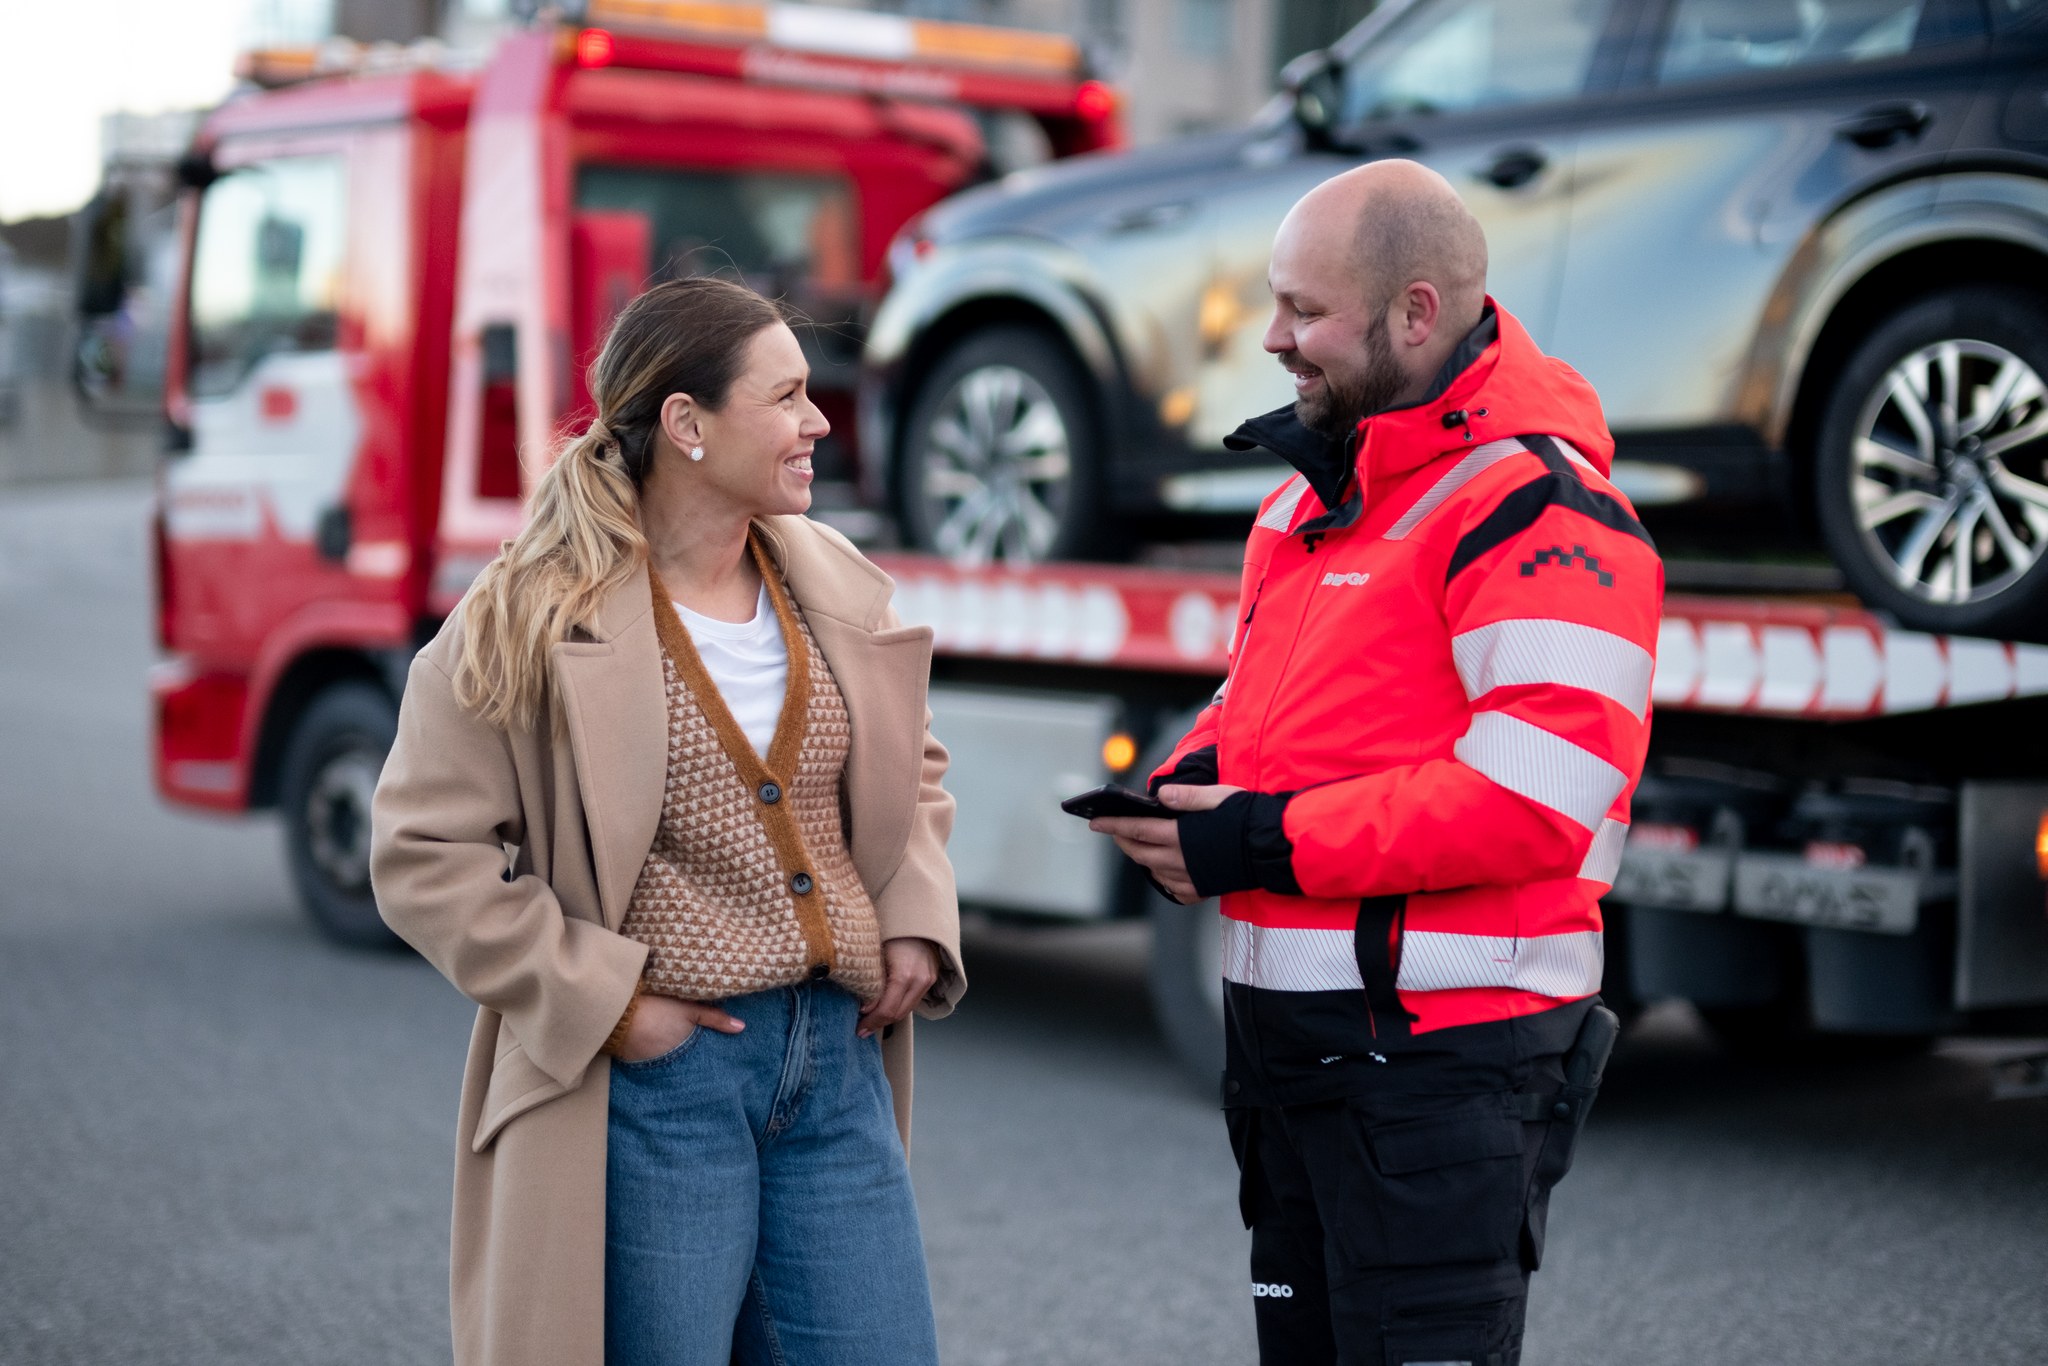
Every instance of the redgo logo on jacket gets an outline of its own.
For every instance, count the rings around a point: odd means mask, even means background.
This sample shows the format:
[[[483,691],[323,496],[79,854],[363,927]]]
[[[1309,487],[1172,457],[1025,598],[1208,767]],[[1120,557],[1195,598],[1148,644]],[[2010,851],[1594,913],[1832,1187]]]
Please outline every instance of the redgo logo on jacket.
[[[1370,580],[1370,573],[1356,572],[1346,573],[1328,572],[1322,577],[1321,586],[1362,586]]]

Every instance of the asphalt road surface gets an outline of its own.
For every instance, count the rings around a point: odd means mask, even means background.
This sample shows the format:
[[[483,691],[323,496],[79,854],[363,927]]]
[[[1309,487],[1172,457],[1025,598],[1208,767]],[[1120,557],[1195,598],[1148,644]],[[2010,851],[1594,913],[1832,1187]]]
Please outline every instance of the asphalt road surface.
[[[453,1108],[470,1008],[420,961],[330,948],[293,907],[271,823],[201,819],[165,810],[148,790],[144,672],[150,661],[141,487],[104,485],[0,492],[0,1362],[395,1366],[446,1361],[444,1266]],[[1980,1050],[1959,1046],[1888,1064],[1753,1066],[1721,1057],[1681,1008],[1662,1008],[1625,1042],[1573,1173],[1555,1199],[1548,1266],[1537,1278],[1527,1362],[1915,1366],[2048,1362],[2048,1101],[1992,1102]],[[946,1360],[959,1366],[1251,1362],[1246,1236],[1234,1217],[1233,1171],[1217,1113],[1170,1065],[1143,1003],[1143,933],[1118,927],[1041,933],[982,927],[970,938],[971,993],[956,1018],[922,1031],[915,1161]]]

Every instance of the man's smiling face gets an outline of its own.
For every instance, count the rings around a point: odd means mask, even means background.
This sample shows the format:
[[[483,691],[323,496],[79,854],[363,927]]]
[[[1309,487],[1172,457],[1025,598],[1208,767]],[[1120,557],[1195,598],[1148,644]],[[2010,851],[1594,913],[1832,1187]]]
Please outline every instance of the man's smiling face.
[[[1276,239],[1268,278],[1277,306],[1262,344],[1294,377],[1297,417],[1309,428],[1330,437],[1342,436],[1362,417],[1390,406],[1405,386],[1388,331],[1385,303],[1372,297],[1380,293],[1357,254],[1354,234],[1319,225],[1311,215],[1295,213],[1284,222]]]

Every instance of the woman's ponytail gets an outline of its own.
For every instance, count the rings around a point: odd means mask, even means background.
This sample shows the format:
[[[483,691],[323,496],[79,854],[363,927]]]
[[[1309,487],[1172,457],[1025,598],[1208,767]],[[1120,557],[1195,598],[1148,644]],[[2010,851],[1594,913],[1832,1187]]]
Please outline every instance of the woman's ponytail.
[[[513,729],[534,726],[548,702],[548,653],[574,626],[591,619],[602,600],[644,562],[646,543],[637,521],[637,490],[602,419],[565,444],[534,490],[526,525],[481,574],[462,604],[463,647],[453,678],[456,699],[498,727]]]

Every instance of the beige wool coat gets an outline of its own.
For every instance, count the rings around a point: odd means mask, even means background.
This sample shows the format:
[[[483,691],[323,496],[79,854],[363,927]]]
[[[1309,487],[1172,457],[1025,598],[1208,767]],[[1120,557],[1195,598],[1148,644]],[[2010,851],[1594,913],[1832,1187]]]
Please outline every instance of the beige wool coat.
[[[604,1227],[609,1061],[599,1050],[633,995],[647,949],[617,932],[660,821],[667,765],[667,714],[660,652],[645,575],[635,575],[604,603],[594,621],[552,651],[552,678],[567,724],[506,733],[456,704],[450,682],[459,647],[458,616],[415,658],[373,812],[372,878],[380,909],[390,926],[480,1006],[469,1050],[458,1119],[451,1276],[454,1359],[462,1366],[600,1366],[603,1356]],[[920,936],[941,946],[942,980],[918,1011],[931,1019],[948,1013],[963,990],[954,881],[944,850],[954,805],[940,784],[948,756],[928,730],[929,628],[903,626],[889,605],[893,583],[837,533],[799,516],[756,522],[844,695],[853,734],[844,778],[850,855],[875,905],[882,937]],[[907,1019],[883,1043],[898,1125],[908,1143],[913,1032]]]

